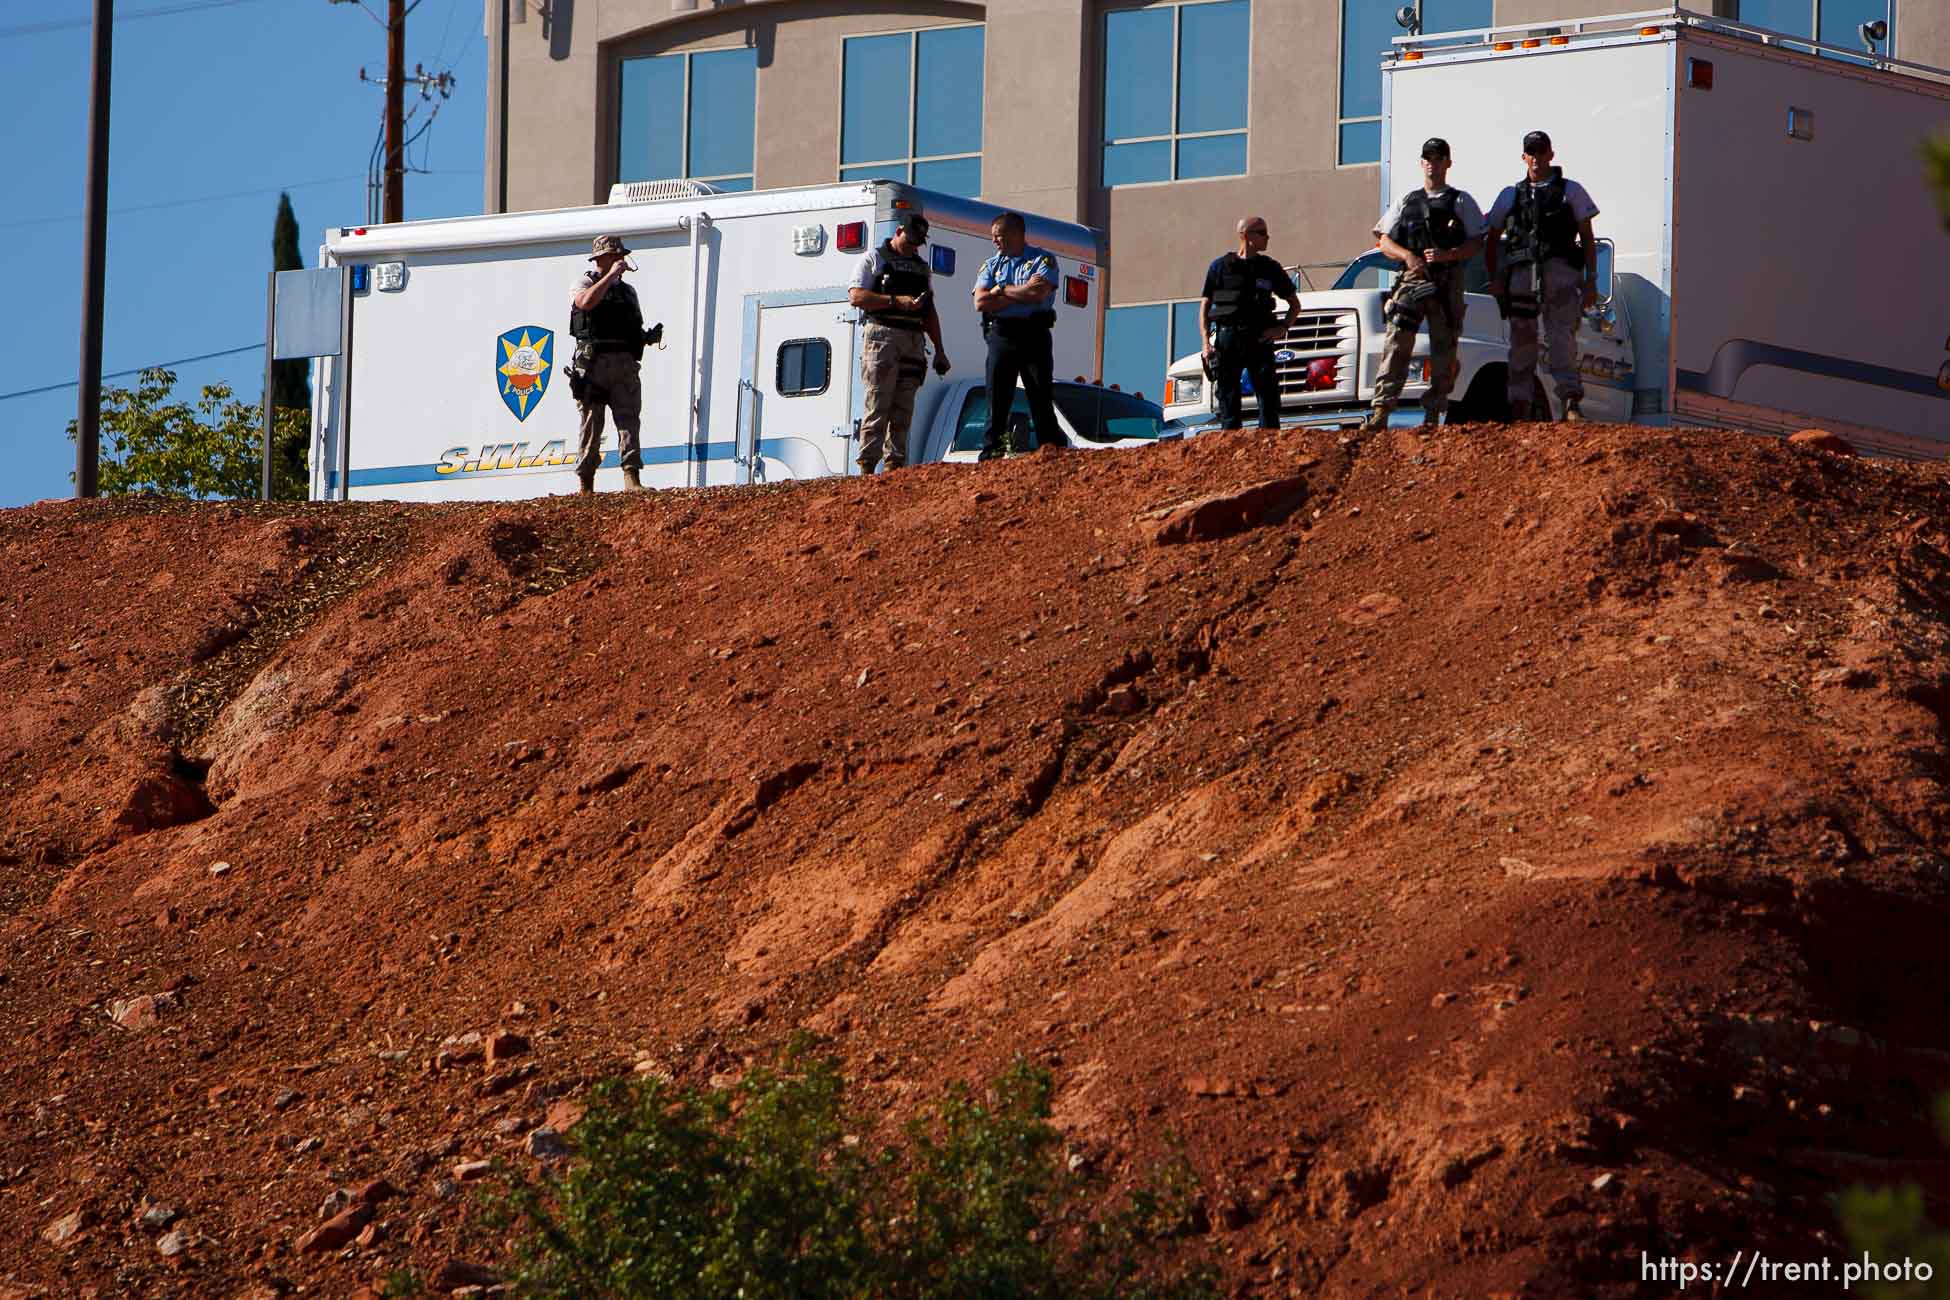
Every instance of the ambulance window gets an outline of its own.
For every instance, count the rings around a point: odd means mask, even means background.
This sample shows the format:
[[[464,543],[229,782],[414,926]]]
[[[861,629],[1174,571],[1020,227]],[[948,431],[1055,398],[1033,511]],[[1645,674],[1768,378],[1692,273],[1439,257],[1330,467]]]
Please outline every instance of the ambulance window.
[[[814,395],[825,392],[829,385],[831,369],[831,345],[826,339],[812,338],[788,341],[780,346],[776,366],[776,392],[783,397]]]

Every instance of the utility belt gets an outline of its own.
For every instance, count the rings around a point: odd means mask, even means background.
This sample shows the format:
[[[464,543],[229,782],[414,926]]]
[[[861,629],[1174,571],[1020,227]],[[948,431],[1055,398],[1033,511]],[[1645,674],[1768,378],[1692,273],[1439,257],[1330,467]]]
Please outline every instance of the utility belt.
[[[624,340],[579,340],[577,347],[578,353],[585,350],[591,356],[620,353],[634,353],[640,356],[643,344],[634,344]]]
[[[1055,311],[1040,311],[1027,316],[1017,317],[1004,317],[985,314],[981,319],[984,339],[999,336],[1007,341],[1031,337],[1037,333],[1052,330],[1057,318]]]
[[[921,319],[905,317],[886,318],[869,314],[866,319],[868,328],[879,328],[908,333],[921,333],[925,329]]]
[[[1209,327],[1209,337],[1214,348],[1222,353],[1240,348],[1249,348],[1263,343],[1262,334],[1274,323],[1270,320],[1259,324],[1252,324],[1237,322],[1212,322]]]

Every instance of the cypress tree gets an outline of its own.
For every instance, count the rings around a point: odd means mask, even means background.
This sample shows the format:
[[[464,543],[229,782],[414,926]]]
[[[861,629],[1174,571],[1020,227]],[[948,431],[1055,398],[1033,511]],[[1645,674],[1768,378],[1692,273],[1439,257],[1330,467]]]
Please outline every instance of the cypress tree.
[[[273,389],[279,413],[272,449],[277,496],[302,499],[306,494],[308,450],[310,443],[310,417],[312,402],[308,361],[303,359],[274,362]],[[287,192],[281,193],[274,225],[273,245],[274,269],[279,271],[303,269],[304,264],[299,247],[299,227]]]
[[[274,270],[282,271],[303,269],[304,265],[299,248],[299,229],[288,193],[281,193],[275,220],[273,242]],[[281,408],[310,409],[309,363],[303,359],[275,362],[274,385],[277,405]]]

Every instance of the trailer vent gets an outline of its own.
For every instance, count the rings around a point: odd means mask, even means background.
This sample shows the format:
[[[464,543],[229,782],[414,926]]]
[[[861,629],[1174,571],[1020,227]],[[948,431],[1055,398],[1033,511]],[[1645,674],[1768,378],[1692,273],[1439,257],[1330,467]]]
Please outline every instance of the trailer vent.
[[[613,185],[608,198],[608,205],[621,205],[636,204],[676,198],[695,197],[720,194],[724,191],[706,182],[690,180],[670,180],[665,181],[620,183]]]

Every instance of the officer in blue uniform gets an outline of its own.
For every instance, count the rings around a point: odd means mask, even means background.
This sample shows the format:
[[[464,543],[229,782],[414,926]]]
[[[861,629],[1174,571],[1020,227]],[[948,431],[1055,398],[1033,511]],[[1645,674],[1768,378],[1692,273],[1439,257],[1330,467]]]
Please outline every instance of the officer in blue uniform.
[[[982,264],[973,289],[973,305],[981,315],[988,349],[985,372],[988,400],[988,420],[980,460],[996,459],[1004,454],[1004,441],[1018,377],[1025,392],[1037,444],[1067,446],[1069,441],[1058,425],[1053,402],[1053,334],[1058,268],[1052,253],[1027,243],[1025,220],[1020,213],[1006,212],[992,222],[992,238],[998,251]]]

